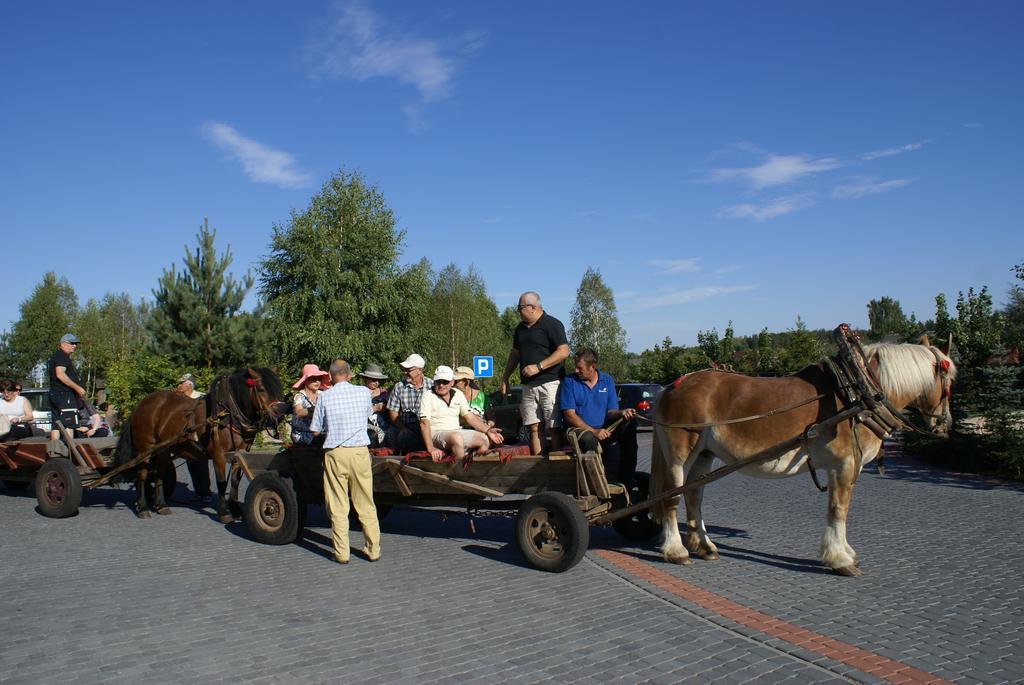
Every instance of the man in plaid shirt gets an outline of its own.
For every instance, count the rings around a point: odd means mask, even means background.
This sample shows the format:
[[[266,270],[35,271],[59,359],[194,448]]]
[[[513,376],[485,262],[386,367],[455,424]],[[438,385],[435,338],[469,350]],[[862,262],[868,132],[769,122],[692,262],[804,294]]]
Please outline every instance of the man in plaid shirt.
[[[423,371],[426,362],[421,355],[415,353],[410,355],[400,365],[406,378],[396,383],[389,396],[387,407],[391,424],[397,429],[391,443],[399,454],[404,454],[408,452],[427,449],[421,434],[419,420],[420,401],[423,392],[432,390],[433,381],[425,377]]]
[[[347,362],[339,359],[331,363],[330,372],[333,383],[332,387],[321,394],[311,421],[311,431],[315,437],[326,431],[324,446],[324,485],[325,503],[332,527],[335,561],[347,565],[350,556],[348,530],[349,500],[350,496],[363,529],[365,545],[362,551],[370,561],[378,561],[381,553],[380,531],[373,496],[373,482],[368,444],[367,423],[373,412],[371,394],[367,387],[350,385],[351,369]]]

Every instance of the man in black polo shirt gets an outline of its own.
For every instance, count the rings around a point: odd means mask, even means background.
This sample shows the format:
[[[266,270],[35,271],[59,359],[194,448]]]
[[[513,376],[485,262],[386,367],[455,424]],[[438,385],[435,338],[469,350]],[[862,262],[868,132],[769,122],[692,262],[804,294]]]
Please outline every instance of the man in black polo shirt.
[[[559,385],[565,375],[563,361],[569,356],[569,348],[564,326],[559,320],[545,313],[538,293],[529,290],[519,297],[518,311],[522,321],[515,329],[512,346],[501,381],[502,394],[508,393],[508,379],[518,363],[524,391],[520,410],[523,424],[529,428],[532,454],[542,454],[542,426],[553,430],[560,425],[556,401]],[[558,448],[558,432],[551,430],[552,448]]]
[[[48,361],[49,389],[48,395],[51,406],[53,420],[61,420],[67,428],[73,430],[77,425],[77,403],[79,398],[84,399],[87,391],[82,387],[79,375],[70,356],[79,344],[78,337],[71,333],[62,336],[57,349]],[[55,428],[51,433],[51,440],[56,440],[59,434]]]

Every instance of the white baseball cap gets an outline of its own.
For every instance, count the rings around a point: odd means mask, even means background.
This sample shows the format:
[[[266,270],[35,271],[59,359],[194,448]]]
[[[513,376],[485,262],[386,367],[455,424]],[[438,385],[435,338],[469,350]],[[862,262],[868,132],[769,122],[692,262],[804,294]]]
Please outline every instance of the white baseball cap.
[[[404,361],[400,363],[400,366],[405,369],[415,368],[424,368],[425,364],[424,358],[418,354],[412,353]]]
[[[454,377],[454,373],[451,367],[444,365],[440,365],[435,370],[433,378],[434,381],[452,381]]]

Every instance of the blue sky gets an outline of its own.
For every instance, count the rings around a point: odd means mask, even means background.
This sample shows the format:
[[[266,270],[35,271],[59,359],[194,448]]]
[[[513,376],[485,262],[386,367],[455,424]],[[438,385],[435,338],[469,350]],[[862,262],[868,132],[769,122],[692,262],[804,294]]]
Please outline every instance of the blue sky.
[[[68,277],[82,300],[121,290],[145,298],[207,217],[241,273],[267,252],[272,225],[285,223],[340,166],[359,171],[379,186],[408,234],[404,259],[477,266],[499,306],[511,304],[523,289],[539,290],[549,311],[566,322],[585,268],[598,267],[613,290],[632,349],[639,351],[670,335],[677,344],[694,344],[696,331],[733,323],[738,335],[791,328],[798,313],[811,327],[866,323],[866,301],[887,294],[924,319],[933,314],[933,296],[988,284],[1000,302],[1024,253],[1021,230],[1024,70],[1020,37],[1024,8],[1020,3],[619,3],[317,2],[293,3],[4,3],[0,15],[0,225],[8,245],[0,322],[6,328],[47,269]]]

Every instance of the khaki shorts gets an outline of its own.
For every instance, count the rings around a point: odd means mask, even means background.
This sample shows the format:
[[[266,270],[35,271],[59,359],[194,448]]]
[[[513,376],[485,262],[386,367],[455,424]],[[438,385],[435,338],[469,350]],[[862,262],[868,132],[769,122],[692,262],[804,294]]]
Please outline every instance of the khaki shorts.
[[[467,429],[459,429],[448,431],[440,431],[432,433],[432,444],[438,449],[447,451],[450,447],[452,437],[457,433],[462,435],[464,446],[474,435],[479,435],[478,431]]]
[[[557,410],[558,394],[560,383],[559,379],[539,385],[524,388],[520,410],[523,425],[527,426],[542,422],[549,427],[557,427],[561,425],[560,416]]]

